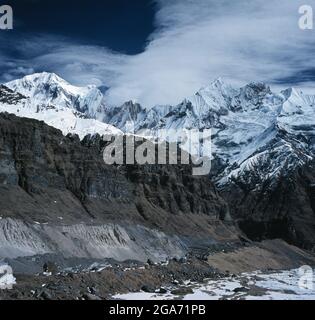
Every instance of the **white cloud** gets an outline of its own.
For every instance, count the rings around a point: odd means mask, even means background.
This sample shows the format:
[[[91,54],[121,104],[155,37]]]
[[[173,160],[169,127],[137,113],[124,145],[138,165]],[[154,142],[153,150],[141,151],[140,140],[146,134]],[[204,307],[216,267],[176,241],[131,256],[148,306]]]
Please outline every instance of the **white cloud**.
[[[242,83],[261,80],[270,82],[279,79],[292,76],[298,71],[309,68],[315,63],[313,54],[315,33],[301,31],[298,27],[298,10],[300,1],[276,0],[278,1],[246,0],[231,1],[221,0],[184,0],[172,1],[160,0],[160,10],[157,15],[157,22],[158,30],[151,36],[151,41],[144,52],[130,60],[121,76],[116,79],[116,83],[109,92],[109,99],[114,102],[131,97],[147,105],[158,103],[176,103],[185,96],[192,94],[202,86],[208,83],[215,78],[223,76],[229,79],[233,82]]]
[[[224,77],[237,84],[243,84],[250,81],[261,81],[274,82],[278,79],[284,79],[280,85],[287,85],[285,79],[289,82],[300,82],[295,76],[315,65],[315,31],[303,31],[298,28],[298,8],[305,1],[295,0],[173,0],[157,0],[159,8],[156,17],[156,31],[150,37],[148,44],[143,53],[133,56],[118,54],[101,47],[79,45],[74,43],[70,44],[68,40],[52,38],[25,40],[22,48],[31,58],[23,64],[24,69],[34,67],[54,71],[75,84],[101,84],[111,87],[106,97],[111,104],[119,104],[131,99],[136,100],[148,107],[157,104],[175,104],[185,97],[190,95],[217,77]],[[308,0],[309,5],[315,5],[315,0]],[[313,86],[308,80],[307,86]]]

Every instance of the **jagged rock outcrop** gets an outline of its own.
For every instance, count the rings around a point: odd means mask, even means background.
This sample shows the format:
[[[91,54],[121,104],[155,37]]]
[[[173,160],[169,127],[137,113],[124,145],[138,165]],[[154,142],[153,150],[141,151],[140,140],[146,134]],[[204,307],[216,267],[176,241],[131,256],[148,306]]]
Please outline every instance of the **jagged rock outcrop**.
[[[3,85],[0,85],[0,103],[3,104],[8,104],[13,105],[18,103],[22,100],[25,99],[25,96],[17,92],[15,92],[7,87]]]

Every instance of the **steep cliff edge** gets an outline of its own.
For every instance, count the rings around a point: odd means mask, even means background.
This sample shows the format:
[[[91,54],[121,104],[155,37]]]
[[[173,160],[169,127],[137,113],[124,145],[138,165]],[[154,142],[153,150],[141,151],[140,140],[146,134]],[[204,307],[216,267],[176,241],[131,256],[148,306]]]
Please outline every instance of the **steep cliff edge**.
[[[99,136],[87,137],[82,141],[76,136],[63,136],[60,131],[36,120],[21,118],[7,114],[0,114],[0,257],[13,257],[50,253],[58,253],[69,256],[101,258],[110,257],[120,260],[129,259],[147,260],[147,258],[160,259],[171,256],[183,256],[189,247],[214,244],[222,242],[239,242],[239,232],[232,222],[223,221],[228,212],[228,207],[207,177],[192,177],[190,166],[122,166],[118,167],[105,165],[102,156],[102,149],[105,144]]]

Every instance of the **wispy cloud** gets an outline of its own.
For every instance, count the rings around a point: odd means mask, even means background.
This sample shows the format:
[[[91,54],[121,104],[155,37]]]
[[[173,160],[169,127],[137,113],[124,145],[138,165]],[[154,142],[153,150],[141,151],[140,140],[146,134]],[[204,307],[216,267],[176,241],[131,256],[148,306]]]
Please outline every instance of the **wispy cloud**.
[[[105,85],[110,87],[106,97],[109,103],[118,104],[131,99],[137,100],[148,107],[157,104],[177,103],[184,97],[188,96],[217,77],[224,77],[239,85],[249,81],[264,81],[278,85],[285,86],[296,84],[311,86],[315,77],[312,72],[315,61],[314,51],[315,47],[315,31],[303,31],[298,28],[298,8],[305,1],[269,0],[219,0],[157,0],[159,9],[156,15],[156,31],[151,36],[143,53],[133,56],[116,53],[105,48],[93,46],[83,46],[77,43],[72,43],[67,39],[60,39],[53,37],[41,37],[25,39],[19,49],[21,58],[17,59],[2,59],[7,63],[11,63],[7,77],[32,70],[41,70],[54,71],[73,83]],[[308,0],[309,4],[315,6],[315,0]]]
[[[302,1],[290,1],[284,0],[270,1],[254,0],[222,1],[208,0],[182,0],[174,1],[160,0],[160,9],[157,15],[157,31],[152,35],[151,40],[144,53],[133,58],[126,67],[126,71],[117,80],[117,84],[109,91],[109,97],[115,101],[122,97],[133,96],[148,105],[155,103],[176,103],[183,97],[193,93],[216,77],[223,76],[234,82],[241,83],[259,80],[275,83],[279,80],[290,77],[292,82],[300,82],[295,76],[301,71],[314,65],[315,32],[301,31],[298,27],[298,8]]]
[[[70,39],[38,34],[39,35],[31,35],[27,38],[16,38],[10,42],[11,48],[16,48],[16,52],[12,56],[0,47],[0,58],[3,50],[1,68],[2,72],[2,82],[8,78],[16,77],[19,73],[20,76],[36,71],[44,71],[55,72],[74,84],[81,85],[85,85],[89,84],[100,85],[106,84],[110,86],[113,80],[119,76],[128,60],[128,56],[112,52],[109,49],[95,46],[81,45],[70,40]]]

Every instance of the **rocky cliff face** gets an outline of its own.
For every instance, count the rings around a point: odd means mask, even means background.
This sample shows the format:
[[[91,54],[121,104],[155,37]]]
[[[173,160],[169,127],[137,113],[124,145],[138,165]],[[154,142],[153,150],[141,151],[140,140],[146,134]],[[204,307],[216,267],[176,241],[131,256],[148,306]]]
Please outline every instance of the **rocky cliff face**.
[[[291,88],[277,94],[272,92],[268,85],[261,83],[251,83],[241,88],[234,88],[219,79],[176,106],[172,107],[167,113],[158,114],[154,108],[150,112],[155,112],[156,116],[137,117],[141,120],[136,123],[136,129],[147,129],[143,134],[149,136],[158,136],[159,129],[173,129],[177,131],[184,129],[212,129],[212,160],[211,177],[229,205],[232,217],[249,237],[256,240],[275,238],[282,238],[301,247],[314,250],[315,246],[314,175],[315,125],[314,121],[315,109],[315,96],[304,93],[297,89]],[[115,119],[116,126],[120,123]]]
[[[269,238],[281,238],[308,249],[314,249],[315,241],[314,184],[315,96],[306,94],[297,89],[291,88],[276,94],[264,83],[252,83],[240,88],[234,88],[219,79],[176,106],[157,106],[147,111],[137,103],[127,102],[121,107],[107,106],[100,98],[100,94],[94,87],[80,88],[74,87],[55,75],[43,73],[27,77],[0,87],[0,112],[10,112],[22,117],[35,118],[61,130],[63,134],[77,133],[81,139],[75,136],[63,137],[60,132],[31,120],[2,117],[2,140],[0,176],[1,190],[1,216],[11,218],[20,217],[20,221],[38,222],[41,229],[48,228],[49,223],[86,224],[122,223],[142,226],[191,239],[193,235],[214,240],[236,238],[239,232],[227,226],[231,217],[250,238],[257,240]],[[212,147],[212,160],[211,179],[220,191],[223,200],[207,177],[200,178],[192,177],[190,166],[127,166],[114,167],[104,166],[100,153],[105,144],[96,134],[123,134],[120,130],[127,131],[126,125],[131,120],[135,122],[135,130],[142,130],[144,136],[157,137],[160,129],[173,129],[175,133],[184,129],[211,129]],[[144,232],[136,230],[130,239],[124,238],[127,243]],[[86,238],[71,230],[71,238]],[[172,134],[168,141],[176,138],[176,134]],[[236,235],[231,236],[231,229]]]
[[[229,203],[231,210],[231,214],[238,223],[241,228],[251,239],[256,240],[280,238],[306,249],[314,250],[315,246],[315,164],[313,160],[288,175],[279,176],[276,183],[270,179],[258,187],[252,184],[246,184],[239,180],[236,180],[223,188],[222,194]]]
[[[167,256],[180,256],[194,243],[215,243],[219,241],[238,241],[238,233],[232,223],[224,222],[229,213],[227,206],[207,177],[192,177],[190,166],[123,166],[117,167],[105,165],[102,158],[102,149],[106,144],[99,136],[87,137],[82,141],[76,136],[63,136],[61,132],[38,121],[1,113],[0,118],[0,231],[1,237],[0,256],[11,256],[28,255],[57,252],[70,256],[113,257],[117,259],[144,259],[148,257],[159,258]]]

